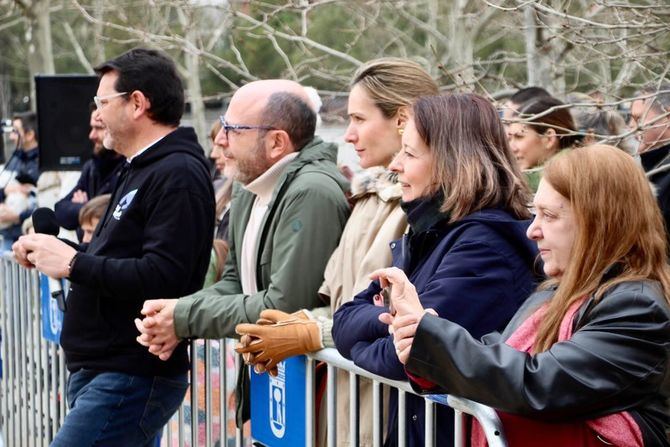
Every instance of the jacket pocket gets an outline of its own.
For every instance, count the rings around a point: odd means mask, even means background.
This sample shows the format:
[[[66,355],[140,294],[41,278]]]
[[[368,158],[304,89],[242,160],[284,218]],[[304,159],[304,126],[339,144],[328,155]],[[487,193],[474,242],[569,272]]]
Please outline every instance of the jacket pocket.
[[[66,351],[82,354],[99,354],[103,352],[109,347],[111,340],[114,336],[114,332],[103,310],[102,298],[99,293],[91,288],[73,284],[67,299],[67,309],[64,315],[63,329],[61,337],[61,344]]]

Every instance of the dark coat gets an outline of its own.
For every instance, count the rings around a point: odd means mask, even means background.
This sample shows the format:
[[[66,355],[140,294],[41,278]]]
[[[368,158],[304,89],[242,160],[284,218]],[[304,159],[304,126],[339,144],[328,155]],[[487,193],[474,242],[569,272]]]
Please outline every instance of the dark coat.
[[[621,411],[628,411],[640,426],[645,446],[669,446],[665,433],[670,421],[668,414],[670,342],[670,308],[657,282],[650,281],[637,281],[618,284],[607,291],[598,302],[592,297],[586,300],[573,319],[573,335],[570,340],[554,344],[547,352],[534,355],[518,351],[504,343],[532,312],[554,296],[555,290],[538,292],[529,298],[502,334],[490,334],[480,341],[473,338],[460,326],[450,321],[429,316],[423,318],[418,328],[407,365],[407,370],[438,385],[430,393],[451,393],[507,412],[551,422],[564,422],[591,419]]]
[[[7,162],[4,168],[5,171],[13,171],[22,182],[31,184],[35,186],[40,175],[39,166],[39,147],[34,148],[29,150],[17,149],[15,151]],[[0,202],[4,201],[4,185],[0,185]]]
[[[40,175],[39,166],[39,149],[36,147],[26,151],[17,148],[13,154],[7,162],[4,168],[5,171],[12,171],[16,173],[17,181],[31,184],[35,186]],[[19,214],[19,223],[18,223],[0,231],[0,234],[7,240],[16,240],[21,234],[21,227],[24,220],[30,217],[36,206],[36,202],[34,193],[32,193],[32,200],[29,200],[29,206]],[[5,198],[4,189],[6,185],[0,185],[0,203],[4,202]]]
[[[670,144],[666,145],[640,154],[640,159],[643,167],[649,179],[654,185],[656,189],[656,197],[663,216],[666,228],[670,228]]]
[[[416,288],[423,306],[434,309],[440,316],[460,322],[475,338],[503,328],[535,287],[537,278],[532,271],[537,254],[536,246],[524,236],[530,221],[517,220],[505,211],[498,209],[487,209],[476,212],[452,224],[443,216],[426,220],[426,213],[438,216],[435,210],[422,212],[415,207],[407,211],[411,230],[402,240],[392,243],[393,265],[402,268]],[[375,374],[397,380],[407,380],[407,375],[395,352],[395,348],[387,327],[377,317],[388,309],[373,305],[373,296],[380,291],[378,283],[374,281],[366,290],[358,294],[353,301],[343,305],[334,315],[333,337],[337,348],[343,356],[352,360],[359,366]],[[408,445],[424,445],[424,401],[419,396],[406,395]],[[447,407],[438,407],[437,445],[453,445],[453,412]],[[395,445],[397,441],[397,398],[392,394],[390,406],[389,431],[386,445]]]

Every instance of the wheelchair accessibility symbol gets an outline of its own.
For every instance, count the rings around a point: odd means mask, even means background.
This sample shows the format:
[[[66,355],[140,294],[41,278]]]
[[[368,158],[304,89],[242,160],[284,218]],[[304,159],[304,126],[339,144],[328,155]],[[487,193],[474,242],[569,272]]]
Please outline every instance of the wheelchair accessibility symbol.
[[[270,412],[270,427],[274,435],[278,438],[283,438],[285,433],[286,423],[285,377],[284,368],[284,363],[282,362],[278,364],[278,377],[270,378],[269,382]]]

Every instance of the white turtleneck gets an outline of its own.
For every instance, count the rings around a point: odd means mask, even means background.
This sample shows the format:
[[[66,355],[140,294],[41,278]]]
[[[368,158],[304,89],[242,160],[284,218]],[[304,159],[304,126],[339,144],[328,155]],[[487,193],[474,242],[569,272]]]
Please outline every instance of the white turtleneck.
[[[244,187],[256,196],[244,234],[241,251],[240,277],[243,293],[248,295],[258,292],[256,280],[256,270],[258,251],[258,239],[264,217],[278,181],[288,164],[299,155],[296,151],[283,157],[257,178]]]

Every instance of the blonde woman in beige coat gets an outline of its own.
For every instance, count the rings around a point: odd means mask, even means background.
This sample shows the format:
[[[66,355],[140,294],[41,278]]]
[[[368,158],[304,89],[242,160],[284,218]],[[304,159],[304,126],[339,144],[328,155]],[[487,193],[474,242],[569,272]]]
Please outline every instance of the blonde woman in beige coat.
[[[406,216],[400,207],[401,190],[394,176],[387,168],[394,156],[401,148],[401,137],[411,109],[412,102],[419,97],[438,94],[438,87],[434,80],[416,63],[402,59],[384,58],[368,62],[354,74],[348,101],[349,124],[344,139],[354,147],[364,170],[353,178],[351,189],[352,212],[341,237],[339,245],[333,253],[324,272],[324,281],[319,291],[325,307],[310,311],[302,310],[290,315],[277,310],[264,310],[257,324],[240,324],[236,330],[242,337],[238,352],[244,353],[246,362],[254,364],[257,372],[269,371],[276,374],[276,364],[288,357],[334,346],[331,333],[333,312],[357,293],[368,286],[372,271],[391,265],[390,242],[401,237],[407,226]],[[372,446],[371,387],[361,381],[360,392],[360,417],[359,446]],[[338,395],[338,445],[349,446],[348,395]],[[348,386],[348,374],[340,373],[338,386],[345,390]],[[318,438],[323,439],[323,431]]]

